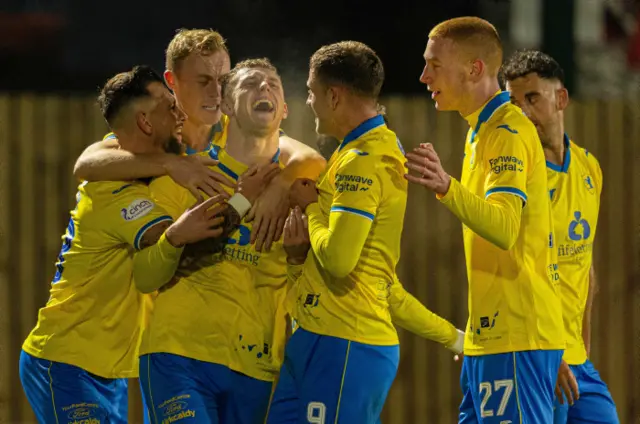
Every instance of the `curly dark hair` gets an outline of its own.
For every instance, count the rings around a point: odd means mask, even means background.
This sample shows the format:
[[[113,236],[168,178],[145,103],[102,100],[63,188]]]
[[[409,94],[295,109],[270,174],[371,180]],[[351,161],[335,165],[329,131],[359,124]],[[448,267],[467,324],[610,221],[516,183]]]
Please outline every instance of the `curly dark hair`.
[[[557,61],[547,54],[537,50],[524,49],[517,51],[509,57],[502,67],[500,74],[501,83],[504,85],[507,81],[511,81],[529,74],[534,73],[544,79],[554,79],[564,84],[564,71]]]
[[[98,98],[98,104],[105,120],[112,129],[118,116],[123,109],[132,102],[140,98],[150,96],[148,89],[150,83],[157,82],[166,85],[162,77],[149,66],[142,65],[134,67],[131,71],[120,73],[109,79],[102,89]]]

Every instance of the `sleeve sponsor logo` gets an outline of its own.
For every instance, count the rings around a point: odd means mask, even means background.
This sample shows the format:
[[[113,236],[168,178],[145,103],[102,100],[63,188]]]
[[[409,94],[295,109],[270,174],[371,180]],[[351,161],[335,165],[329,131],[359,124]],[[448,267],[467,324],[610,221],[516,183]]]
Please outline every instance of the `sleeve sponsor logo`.
[[[373,180],[366,176],[361,175],[341,174],[336,174],[335,181],[336,191],[341,193],[346,192],[367,191],[373,184]]]
[[[522,160],[514,156],[498,156],[498,157],[489,159],[489,163],[491,171],[495,174],[498,175],[504,172],[524,172],[524,164]]]
[[[122,218],[126,221],[132,221],[140,218],[148,214],[155,206],[153,202],[147,199],[135,199],[130,205],[125,208],[121,208],[121,214]]]

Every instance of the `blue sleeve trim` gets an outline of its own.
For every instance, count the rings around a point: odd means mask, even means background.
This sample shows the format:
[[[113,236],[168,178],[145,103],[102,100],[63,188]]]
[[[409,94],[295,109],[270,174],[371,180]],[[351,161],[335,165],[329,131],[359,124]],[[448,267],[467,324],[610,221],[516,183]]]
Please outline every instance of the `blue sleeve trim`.
[[[522,191],[519,189],[512,187],[494,187],[486,192],[485,197],[485,199],[489,197],[490,195],[498,193],[506,193],[513,194],[519,197],[526,203],[528,199],[526,194]]]
[[[341,206],[332,206],[330,210],[332,212],[343,212],[350,213],[364,217],[372,221],[373,221],[375,215],[371,213],[354,208],[347,207]]]
[[[167,215],[158,217],[147,223],[141,228],[139,230],[136,235],[134,239],[134,247],[136,250],[140,250],[140,242],[145,232],[150,228],[160,222],[167,221],[173,221],[172,217]]]

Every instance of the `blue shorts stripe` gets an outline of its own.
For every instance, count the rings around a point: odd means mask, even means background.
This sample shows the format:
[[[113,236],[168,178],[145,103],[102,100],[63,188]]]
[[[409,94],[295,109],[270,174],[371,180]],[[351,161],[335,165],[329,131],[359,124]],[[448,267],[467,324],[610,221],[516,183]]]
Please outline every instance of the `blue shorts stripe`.
[[[345,359],[340,387],[337,404],[336,411],[336,422],[338,422],[340,410],[340,406],[342,398],[345,380],[345,377],[347,369],[349,359],[349,355],[351,346],[351,341],[348,341],[346,350]]]
[[[49,361],[49,365],[47,369],[49,380],[49,385],[51,394],[51,398],[54,416],[55,418],[56,424],[59,424],[59,420],[57,414],[55,403],[55,398],[53,388],[53,379],[51,373],[51,369],[53,365],[53,361]]]
[[[516,353],[514,352],[512,353],[513,361],[514,383],[515,394],[516,398],[516,403],[518,411],[519,419],[519,424],[522,424],[522,410],[519,389],[519,383],[518,379],[517,366]]]

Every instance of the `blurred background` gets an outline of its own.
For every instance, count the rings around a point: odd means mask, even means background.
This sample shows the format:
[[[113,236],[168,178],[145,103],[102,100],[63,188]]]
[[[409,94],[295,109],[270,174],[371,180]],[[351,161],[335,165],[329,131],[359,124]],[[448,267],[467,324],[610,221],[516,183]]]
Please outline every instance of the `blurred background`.
[[[312,113],[304,106],[308,58],[321,45],[346,39],[362,40],[376,50],[384,62],[387,74],[382,99],[392,126],[407,149],[427,140],[434,142],[447,171],[459,178],[466,125],[456,113],[436,113],[425,89],[419,82],[428,31],[437,23],[450,17],[473,15],[488,19],[499,29],[507,54],[520,47],[540,48],[555,57],[565,69],[572,102],[567,115],[567,133],[599,159],[605,175],[594,260],[601,288],[594,301],[592,360],[609,386],[623,424],[640,424],[640,3],[636,0],[398,0],[378,5],[369,1],[335,0],[308,2],[289,0],[188,1],[179,3],[121,0],[0,0],[0,423],[35,423],[20,384],[17,365],[22,342],[37,320],[37,309],[45,304],[62,236],[78,183],[72,176],[73,163],[84,147],[103,136],[107,129],[94,103],[98,88],[112,75],[143,62],[163,71],[164,49],[178,28],[214,28],[227,38],[233,62],[249,57],[270,57],[282,73],[291,114],[283,127],[289,135],[316,147]],[[467,317],[467,291],[460,223],[426,191],[411,187],[405,225],[400,275],[407,288],[434,311],[463,328]],[[416,423],[455,423],[461,395],[458,382],[460,366],[444,348],[401,331],[401,364],[381,420],[387,424]],[[130,423],[142,422],[136,381],[132,381]]]

